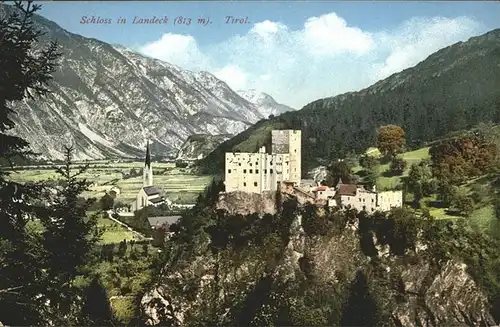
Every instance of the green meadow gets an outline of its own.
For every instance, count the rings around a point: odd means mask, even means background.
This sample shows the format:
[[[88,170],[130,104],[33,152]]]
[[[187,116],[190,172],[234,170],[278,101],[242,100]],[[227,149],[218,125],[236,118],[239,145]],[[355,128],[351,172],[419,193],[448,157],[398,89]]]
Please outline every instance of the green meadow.
[[[493,222],[495,215],[493,206],[491,204],[491,192],[487,191],[491,181],[487,175],[470,181],[463,186],[468,190],[469,194],[480,193],[481,197],[481,202],[477,203],[474,211],[469,218],[471,222],[481,228],[487,228]],[[403,153],[398,155],[407,162],[407,168],[403,174],[399,176],[391,176],[385,173],[389,171],[389,163],[378,166],[377,187],[382,190],[389,190],[402,186],[403,180],[408,175],[411,165],[418,163],[424,159],[430,159],[429,151],[429,147],[425,147],[416,150]],[[456,219],[458,216],[451,215],[446,212],[446,208],[439,208],[432,205],[436,200],[436,196],[422,199],[422,208],[427,208],[432,216],[438,219]],[[382,156],[377,148],[369,148],[366,152],[367,155],[378,157]],[[362,167],[357,166],[352,169],[354,173],[362,172]],[[412,201],[412,194],[407,194],[405,201]]]

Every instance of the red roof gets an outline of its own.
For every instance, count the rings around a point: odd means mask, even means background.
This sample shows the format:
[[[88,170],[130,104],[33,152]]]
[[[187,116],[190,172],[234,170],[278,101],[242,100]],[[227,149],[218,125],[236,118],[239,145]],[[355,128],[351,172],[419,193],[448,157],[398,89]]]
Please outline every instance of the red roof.
[[[329,189],[328,186],[318,186],[316,189],[316,191],[325,191]]]
[[[354,196],[356,195],[357,187],[355,184],[340,184],[337,192],[339,195]]]

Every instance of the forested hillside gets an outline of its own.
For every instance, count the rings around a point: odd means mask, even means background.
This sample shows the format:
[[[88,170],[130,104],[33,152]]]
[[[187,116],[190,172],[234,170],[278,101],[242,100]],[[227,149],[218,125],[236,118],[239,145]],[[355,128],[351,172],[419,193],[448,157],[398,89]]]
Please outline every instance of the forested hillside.
[[[263,120],[215,149],[208,157],[200,162],[200,166],[204,172],[214,173],[223,170],[224,151],[255,151],[259,145],[269,142],[271,129],[276,128],[302,129],[302,145],[304,169],[312,168],[321,159],[331,159],[345,156],[349,151],[360,152],[375,142],[377,128],[382,125],[397,124],[405,129],[409,147],[414,147],[446,135],[451,132],[471,127],[481,122],[500,122],[500,28],[485,34],[453,45],[436,52],[414,67],[393,75],[363,90],[318,100],[307,105],[299,111],[285,113],[269,120]]]

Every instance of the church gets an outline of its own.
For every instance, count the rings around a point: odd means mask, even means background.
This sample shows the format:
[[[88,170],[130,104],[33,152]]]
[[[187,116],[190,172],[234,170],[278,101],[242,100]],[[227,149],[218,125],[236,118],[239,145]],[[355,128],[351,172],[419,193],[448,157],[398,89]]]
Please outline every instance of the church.
[[[165,198],[161,189],[154,186],[153,181],[153,172],[149,144],[149,140],[146,147],[146,156],[143,171],[143,186],[139,191],[137,195],[135,200],[131,204],[131,211],[133,212],[141,209],[147,206],[158,206],[167,202]]]

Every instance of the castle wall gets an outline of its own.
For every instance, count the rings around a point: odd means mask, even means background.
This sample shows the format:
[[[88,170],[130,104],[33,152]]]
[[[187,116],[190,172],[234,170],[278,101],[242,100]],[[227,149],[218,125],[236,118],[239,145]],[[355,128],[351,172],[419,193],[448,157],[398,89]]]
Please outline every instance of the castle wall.
[[[276,191],[278,182],[289,178],[290,169],[289,166],[290,159],[288,154],[266,154],[262,148],[258,153],[225,153],[225,186],[226,192],[234,192],[239,191],[251,193],[261,193],[265,191]]]
[[[301,130],[272,130],[272,154],[281,154],[288,153],[290,156],[290,175],[289,179],[297,185],[300,185],[301,179]]]

